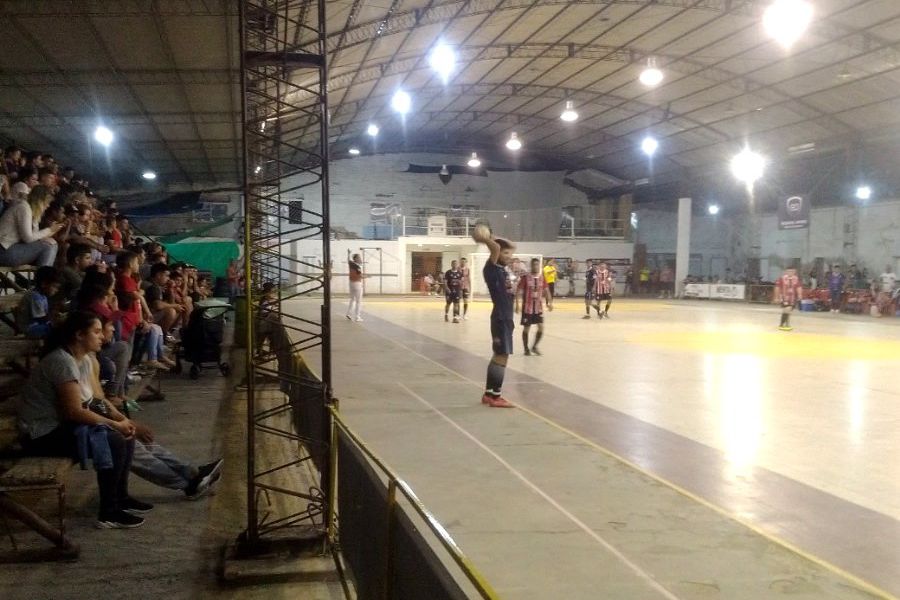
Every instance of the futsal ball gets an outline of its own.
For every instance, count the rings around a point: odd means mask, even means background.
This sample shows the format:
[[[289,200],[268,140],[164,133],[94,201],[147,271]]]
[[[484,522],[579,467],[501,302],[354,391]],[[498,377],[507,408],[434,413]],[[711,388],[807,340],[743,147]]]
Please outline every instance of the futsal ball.
[[[490,238],[490,230],[488,226],[482,223],[475,226],[474,233],[474,237],[478,239],[483,239]]]

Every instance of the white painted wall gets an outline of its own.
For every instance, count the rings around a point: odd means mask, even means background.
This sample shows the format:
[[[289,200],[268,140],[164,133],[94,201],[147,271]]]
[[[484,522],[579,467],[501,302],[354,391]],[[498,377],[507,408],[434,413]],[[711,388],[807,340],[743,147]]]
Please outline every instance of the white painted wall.
[[[331,161],[330,170],[331,223],[361,235],[365,226],[371,224],[370,207],[371,202],[397,203],[403,214],[408,214],[411,207],[445,207],[452,204],[475,204],[484,210],[503,211],[522,211],[504,221],[501,214],[491,226],[499,234],[518,239],[553,239],[557,237],[561,206],[588,204],[585,194],[563,183],[566,173],[562,171],[532,172],[511,172],[489,171],[487,177],[457,174],[445,186],[436,174],[418,174],[405,172],[410,164],[439,166],[443,164],[463,165],[467,157],[456,155],[428,154],[393,154],[364,156]],[[321,202],[318,185],[313,185],[293,193],[302,196],[307,207],[318,212]]]
[[[486,251],[466,238],[449,238],[421,236],[388,241],[350,240],[335,240],[330,242],[330,250],[333,261],[332,291],[337,294],[348,293],[347,253],[365,253],[364,270],[368,276],[365,282],[367,294],[377,294],[380,290],[387,294],[401,294],[410,293],[411,271],[411,253],[415,251],[431,251],[444,253],[445,264],[449,265],[449,260],[465,256],[471,261],[471,254]],[[594,240],[577,240],[550,242],[519,242],[516,253],[541,255],[548,257],[568,257],[583,261],[588,258],[631,258],[633,254],[633,244],[625,242]],[[300,258],[309,257],[309,262],[320,265],[322,260],[321,244],[316,240],[303,240],[295,243],[294,254]],[[379,266],[377,248],[381,248],[382,261]]]
[[[691,255],[702,255],[701,272],[692,275],[710,276],[712,268],[729,268],[737,275],[743,273],[749,256],[760,258],[763,265],[763,276],[776,277],[790,259],[800,258],[804,267],[811,266],[817,257],[824,258],[827,265],[836,262],[846,265],[855,262],[861,268],[867,268],[870,274],[881,273],[886,264],[896,265],[900,256],[900,201],[887,201],[861,207],[830,207],[811,210],[810,228],[803,230],[779,230],[776,215],[748,216],[693,216],[691,231]],[[646,244],[648,254],[675,254],[677,217],[674,208],[671,212],[643,209],[638,211],[636,242]]]

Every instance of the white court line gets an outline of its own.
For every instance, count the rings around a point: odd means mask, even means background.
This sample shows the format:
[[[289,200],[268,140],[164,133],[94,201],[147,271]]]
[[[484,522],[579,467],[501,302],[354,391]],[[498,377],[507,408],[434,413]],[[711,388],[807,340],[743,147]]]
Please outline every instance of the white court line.
[[[398,385],[410,395],[429,408],[501,464],[513,475],[556,509],[614,556],[650,587],[669,600],[678,600],[680,599],[664,587],[647,572],[633,562],[553,498],[485,444],[429,402],[399,381]]]

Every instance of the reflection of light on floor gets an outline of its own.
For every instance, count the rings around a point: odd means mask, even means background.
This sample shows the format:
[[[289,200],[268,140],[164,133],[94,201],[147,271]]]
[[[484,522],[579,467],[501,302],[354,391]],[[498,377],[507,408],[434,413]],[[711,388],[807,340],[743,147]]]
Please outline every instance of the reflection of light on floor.
[[[762,362],[759,358],[749,355],[729,355],[721,358],[718,368],[714,367],[716,384],[713,392],[719,400],[721,413],[721,432],[726,456],[730,463],[732,477],[746,474],[755,462],[762,433],[763,369]]]
[[[768,332],[736,328],[716,331],[677,330],[637,333],[631,337],[631,342],[677,350],[718,354],[751,355],[774,359],[786,357],[807,358],[829,358],[847,360],[895,360],[900,354],[900,341],[884,339],[814,334]]]
[[[848,372],[850,384],[848,392],[848,401],[850,432],[850,438],[854,444],[860,444],[863,440],[863,432],[865,424],[866,408],[866,384],[870,381],[869,364],[863,361],[851,361],[848,366]]]

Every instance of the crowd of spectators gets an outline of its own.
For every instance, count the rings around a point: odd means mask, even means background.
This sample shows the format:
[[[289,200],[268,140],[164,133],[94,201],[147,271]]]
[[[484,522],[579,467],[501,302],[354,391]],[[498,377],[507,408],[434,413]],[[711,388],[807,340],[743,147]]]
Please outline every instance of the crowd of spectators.
[[[221,460],[196,467],[180,459],[154,441],[152,431],[128,417],[139,406],[126,402],[127,388],[151,370],[166,371],[174,367],[173,350],[181,330],[188,326],[195,303],[211,296],[211,281],[188,263],[171,264],[165,248],[155,241],[138,238],[114,202],[101,202],[71,167],[59,168],[52,155],[6,148],[0,168],[0,266],[34,272],[32,279],[20,276],[3,284],[28,288],[15,314],[19,330],[42,346],[43,357],[18,395],[18,426],[23,449],[33,455],[92,456],[100,490],[99,528],[123,528],[139,526],[152,506],[128,496],[128,472],[132,472],[157,484],[182,491],[189,499],[201,497],[218,478]]]

